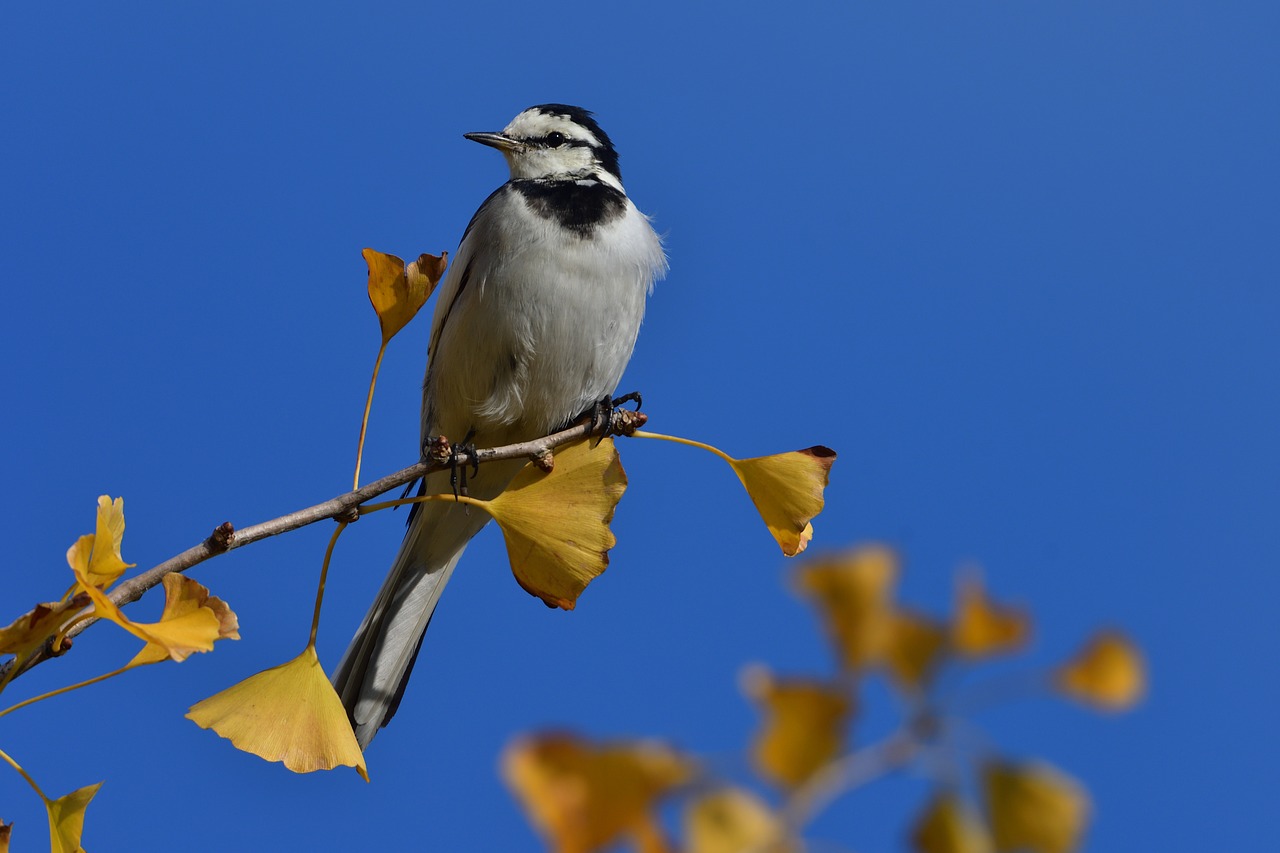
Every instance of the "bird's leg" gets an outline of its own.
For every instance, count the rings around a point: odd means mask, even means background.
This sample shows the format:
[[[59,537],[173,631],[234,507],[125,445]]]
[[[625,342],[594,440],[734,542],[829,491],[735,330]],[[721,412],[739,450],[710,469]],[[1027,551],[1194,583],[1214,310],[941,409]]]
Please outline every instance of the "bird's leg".
[[[479,471],[479,462],[476,456],[476,449],[472,441],[475,435],[475,429],[471,428],[462,441],[451,446],[449,457],[450,483],[455,499],[461,495],[467,495],[467,465],[458,465],[458,457],[460,453],[466,454],[470,462],[474,477]]]
[[[613,416],[615,409],[628,402],[635,402],[637,412],[642,404],[642,399],[639,392],[630,392],[616,398],[605,396],[594,404],[588,414],[590,418],[590,434],[594,434],[599,431],[598,443],[613,433]]]

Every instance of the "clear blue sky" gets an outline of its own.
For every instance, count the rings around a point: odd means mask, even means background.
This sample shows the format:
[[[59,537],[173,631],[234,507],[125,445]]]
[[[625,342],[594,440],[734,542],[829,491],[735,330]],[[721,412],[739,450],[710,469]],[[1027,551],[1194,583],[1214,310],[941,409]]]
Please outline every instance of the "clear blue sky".
[[[403,255],[454,248],[475,206],[506,177],[501,158],[460,135],[501,128],[521,107],[554,100],[592,108],[619,146],[628,191],[666,236],[673,272],[656,292],[623,390],[642,389],[654,426],[750,455],[825,443],[840,451],[814,550],[878,539],[904,550],[906,599],[941,614],[957,564],[979,561],[997,595],[1027,602],[1039,617],[1033,663],[1057,660],[1100,624],[1124,625],[1150,654],[1154,687],[1140,711],[1114,719],[1035,700],[982,720],[1011,756],[1044,756],[1087,783],[1097,799],[1091,851],[1259,849],[1280,778],[1275,732],[1280,470],[1277,451],[1280,273],[1280,16],[1274,3],[1135,3],[547,4],[131,4],[126,12],[85,4],[13,4],[0,34],[0,234],[6,306],[0,317],[7,538],[3,620],[66,588],[65,548],[91,526],[97,494],[126,496],[125,556],[144,568],[199,541],[219,521],[248,525],[344,490],[378,332],[366,300],[363,246]],[[180,666],[154,667],[2,721],[0,738],[54,794],[106,779],[88,814],[89,850],[534,849],[536,841],[494,771],[499,750],[516,731],[557,724],[600,736],[665,736],[731,770],[757,719],[735,686],[739,666],[757,660],[791,673],[825,673],[831,662],[808,610],[785,590],[787,566],[728,473],[711,458],[653,442],[622,445],[632,486],[618,513],[612,564],[570,614],[549,611],[514,583],[495,529],[478,539],[446,594],[399,716],[369,750],[370,786],[349,771],[300,777],[241,753],[182,718],[191,703],[301,650],[327,527],[320,526],[207,563],[194,574],[239,611],[244,639]],[[397,548],[402,518],[364,520],[339,543],[320,640],[321,659],[334,664]],[[374,408],[365,471],[384,474],[414,459],[427,322],[420,318],[392,344]],[[894,851],[924,784],[894,780],[833,807],[813,833],[863,851]],[[13,699],[108,669],[132,656],[133,642],[96,627],[71,655],[17,682]],[[15,851],[44,846],[44,812],[15,775],[0,772],[0,817],[18,821]],[[882,711],[858,735],[871,738],[889,722]]]

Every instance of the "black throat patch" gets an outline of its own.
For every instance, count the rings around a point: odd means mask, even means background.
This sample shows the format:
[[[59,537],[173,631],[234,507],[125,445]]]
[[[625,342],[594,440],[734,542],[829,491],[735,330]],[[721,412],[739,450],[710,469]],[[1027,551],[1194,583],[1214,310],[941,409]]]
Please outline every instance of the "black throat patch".
[[[584,239],[590,239],[597,228],[622,217],[626,211],[626,199],[623,193],[596,180],[541,180],[527,179],[510,182],[511,186],[521,194],[531,210],[544,218],[552,219]]]

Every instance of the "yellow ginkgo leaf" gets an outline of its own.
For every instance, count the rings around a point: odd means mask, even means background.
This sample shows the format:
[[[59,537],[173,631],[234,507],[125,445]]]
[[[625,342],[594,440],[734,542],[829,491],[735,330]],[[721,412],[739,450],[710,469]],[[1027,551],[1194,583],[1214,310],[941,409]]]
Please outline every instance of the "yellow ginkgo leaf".
[[[98,783],[77,790],[54,800],[45,799],[45,806],[47,810],[51,837],[51,850],[55,853],[84,853],[81,843],[85,811],[102,784]]]
[[[448,255],[437,256],[424,254],[406,267],[400,258],[367,248],[362,251],[369,269],[368,286],[369,298],[378,316],[384,344],[410,322],[426,301],[443,274]]]
[[[836,459],[836,452],[823,446],[769,456],[744,459],[735,459],[712,445],[679,437],[636,430],[634,437],[662,440],[699,448],[718,456],[730,465],[744,486],[765,523],[786,556],[795,556],[806,549],[813,536],[812,519],[822,511],[824,504],[824,490],[828,483],[830,470]]]
[[[731,461],[732,466],[767,526],[787,557],[795,556],[805,550],[813,536],[812,519],[822,511],[824,504],[824,489],[828,485],[830,470],[836,459],[835,451],[822,446],[814,446],[807,449],[774,455]]]
[[[125,525],[122,497],[112,500],[107,494],[98,497],[98,506],[95,533],[82,536],[67,550],[67,561],[71,568],[84,574],[91,585],[106,589],[127,570],[137,565],[124,562],[120,552]]]
[[[219,618],[209,606],[200,606],[189,612],[180,612],[177,617],[153,623],[137,623],[127,618],[116,604],[111,601],[103,592],[91,584],[83,573],[75,571],[76,579],[95,605],[93,615],[113,622],[163,652],[164,656],[180,663],[193,653],[211,651],[215,640],[222,638],[222,625]],[[149,652],[145,648],[130,665],[151,663],[164,657],[154,657],[155,651]],[[170,584],[166,578],[166,595],[170,592]],[[175,587],[182,588],[179,582]]]
[[[987,598],[980,576],[975,573],[967,573],[961,576],[957,586],[954,621],[952,625],[951,642],[958,655],[970,658],[980,658],[1018,649],[1025,644],[1030,633],[1031,617],[1022,609],[998,605]]]
[[[89,602],[87,596],[80,594],[61,601],[38,604],[30,611],[17,618],[14,622],[0,630],[0,654],[14,654],[19,662],[43,644]]]
[[[890,671],[899,685],[908,690],[919,691],[927,687],[947,648],[948,635],[946,627],[937,621],[925,616],[905,610],[898,610],[891,616],[889,637],[886,650],[886,662]]]
[[[667,850],[655,812],[662,797],[691,778],[695,769],[691,761],[663,744],[641,742],[593,745],[567,733],[549,733],[517,739],[503,751],[502,777],[522,805],[531,823],[544,835],[552,849],[561,853],[593,853],[629,835],[643,851]]]
[[[9,853],[9,848],[12,829],[12,823],[7,823],[0,820],[0,853]]]
[[[991,828],[997,851],[1032,851],[1036,853],[1069,853],[1077,848],[1089,818],[1090,804],[1088,794],[1079,783],[1047,764],[1022,764],[992,763],[983,768],[983,780]]]
[[[1054,683],[1061,692],[1082,702],[1104,710],[1121,711],[1133,707],[1146,692],[1146,668],[1140,649],[1127,637],[1118,631],[1108,630],[1097,634],[1069,661],[1057,669],[1054,675]]]
[[[951,794],[941,794],[934,797],[917,821],[913,829],[911,839],[913,847],[920,853],[991,853],[994,849],[990,835],[978,816]]]
[[[755,737],[751,752],[754,765],[761,776],[783,787],[794,788],[804,783],[816,772],[844,751],[848,724],[854,705],[844,690],[824,682],[806,679],[775,679],[763,666],[754,666],[743,672],[742,683],[744,691],[760,708],[764,717],[762,727]]]
[[[788,838],[783,821],[770,807],[754,794],[740,788],[723,788],[700,796],[689,804],[684,813],[685,850],[689,853],[789,853],[800,849],[793,839]]]
[[[549,605],[571,610],[588,583],[604,571],[608,564],[608,552],[617,541],[608,526],[626,487],[626,477],[612,440],[606,438],[597,445],[588,440],[562,446],[555,452],[553,469],[547,474],[531,463],[521,470],[502,494],[490,501],[478,502],[491,514],[503,532],[513,573],[522,587]]]
[[[173,637],[178,636],[183,638],[179,646],[179,653],[186,649],[205,650],[196,647],[208,634],[210,624],[206,614],[211,613],[217,621],[216,635],[212,639],[240,639],[237,616],[224,601],[209,594],[209,590],[196,581],[178,573],[170,573],[163,578],[166,600],[159,623],[147,627],[153,635],[159,627],[167,639],[163,642],[149,641],[129,665],[153,663],[169,659],[182,660],[173,656]]]
[[[221,692],[194,705],[186,716],[202,728],[211,729],[240,749],[274,762],[282,762],[292,772],[303,773],[351,765],[368,782],[368,776],[365,761],[341,701],[319,663],[313,646],[309,645],[301,655],[286,663],[256,674]]]
[[[796,574],[796,583],[799,593],[812,600],[817,607],[843,667],[847,670],[861,670],[883,662],[893,635],[895,613],[892,600],[898,573],[898,557],[885,546],[869,545],[807,562]]]

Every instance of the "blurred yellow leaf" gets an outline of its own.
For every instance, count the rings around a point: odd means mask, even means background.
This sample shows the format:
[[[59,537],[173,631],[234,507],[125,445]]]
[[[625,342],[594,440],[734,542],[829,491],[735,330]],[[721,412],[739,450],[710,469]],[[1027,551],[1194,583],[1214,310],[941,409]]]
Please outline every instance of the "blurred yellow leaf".
[[[137,565],[125,563],[121,555],[121,547],[125,524],[123,510],[123,497],[113,500],[105,494],[98,498],[96,533],[82,536],[67,550],[67,561],[71,568],[86,575],[90,584],[103,588],[109,587],[127,569]]]
[[[502,758],[503,779],[521,803],[529,819],[556,853],[593,853],[628,835],[642,853],[655,853],[668,849],[654,813],[661,797],[690,779],[694,771],[693,763],[667,746],[650,742],[593,745],[566,733],[548,733],[519,739],[507,747]]]
[[[1089,817],[1090,805],[1088,794],[1079,783],[1047,764],[1022,764],[992,763],[983,768],[983,779],[992,831],[997,851],[1029,850],[1038,853],[1069,853],[1077,848]]]
[[[979,818],[953,795],[949,794],[936,795],[917,821],[912,832],[912,844],[919,853],[991,853],[994,849],[989,833]]]
[[[837,457],[834,451],[821,445],[807,449],[769,456],[730,461],[732,466],[770,531],[788,557],[797,555],[805,550],[813,536],[811,520],[822,511],[824,504],[824,489],[828,485],[830,470]]]
[[[133,660],[130,665],[150,664],[168,659],[182,660],[186,655],[174,657],[171,649],[173,636],[182,637],[180,649],[206,650],[197,647],[207,638],[211,625],[205,613],[212,614],[216,620],[216,635],[212,639],[240,639],[237,617],[221,599],[210,595],[208,589],[194,580],[178,573],[170,573],[163,578],[166,600],[159,624],[169,639],[165,642],[149,641]]]
[[[897,610],[890,619],[891,626],[886,652],[886,662],[890,671],[901,686],[911,690],[921,690],[927,686],[947,649],[948,633],[944,625],[925,616],[904,610]]]
[[[843,690],[827,683],[805,679],[776,679],[764,666],[749,667],[742,675],[743,691],[758,704],[764,717],[762,728],[755,737],[752,749],[753,764],[762,776],[783,787],[794,788],[804,783],[816,772],[844,752],[849,719],[853,711],[853,703]]]
[[[689,804],[684,813],[685,853],[789,853],[801,849],[787,835],[783,822],[758,796],[740,788],[723,788],[701,796]]]
[[[816,604],[843,667],[847,670],[861,670],[883,662],[893,635],[894,617],[892,598],[898,572],[898,558],[890,548],[877,545],[866,545],[841,554],[835,554],[807,562],[796,574],[797,590]]]
[[[1025,645],[1030,632],[1031,618],[1024,610],[997,605],[987,597],[980,577],[975,573],[967,573],[960,578],[957,588],[954,621],[952,627],[952,644],[959,656],[979,658],[1017,649]]]
[[[45,800],[50,829],[52,853],[83,853],[81,842],[85,811],[102,784],[98,783],[77,790],[55,800]]]
[[[1103,710],[1120,711],[1133,707],[1144,695],[1146,687],[1146,667],[1140,651],[1131,640],[1120,632],[1112,630],[1099,632],[1071,659],[1054,673],[1054,682],[1057,688],[1068,696]]]
[[[562,446],[555,451],[553,471],[545,473],[533,464],[526,465],[499,496],[482,504],[502,529],[514,575],[523,588],[549,605],[571,610],[588,583],[604,571],[608,564],[608,552],[617,541],[608,526],[628,483],[612,440],[607,438],[595,446],[588,440]]]
[[[384,344],[410,322],[426,301],[442,276],[447,262],[447,253],[440,256],[424,254],[406,267],[402,259],[367,248],[362,252],[369,269],[368,288],[369,298],[378,316]]]
[[[76,579],[94,603],[94,615],[113,622],[155,648],[149,653],[146,648],[132,661],[131,665],[150,663],[167,657],[180,663],[193,653],[211,651],[215,640],[222,638],[222,625],[217,614],[209,606],[198,606],[189,612],[181,611],[167,621],[163,614],[161,621],[154,623],[137,623],[127,618],[119,608],[80,571],[75,571]],[[166,577],[166,596],[174,588],[181,589],[186,588],[179,582],[171,585]],[[197,583],[191,582],[207,595],[207,591]],[[164,653],[160,657],[154,657],[157,651]]]
[[[341,701],[319,663],[313,646],[309,645],[302,654],[289,662],[256,674],[233,686],[194,705],[185,716],[202,728],[211,729],[240,749],[268,760],[282,762],[292,772],[303,773],[351,765],[367,782],[369,778],[364,759]]]
[[[12,624],[0,629],[0,654],[14,654],[19,663],[44,643],[89,602],[85,595],[70,596],[63,601],[37,604],[34,608],[16,619]]]
[[[9,853],[9,847],[12,829],[12,823],[7,823],[0,820],[0,853]]]

